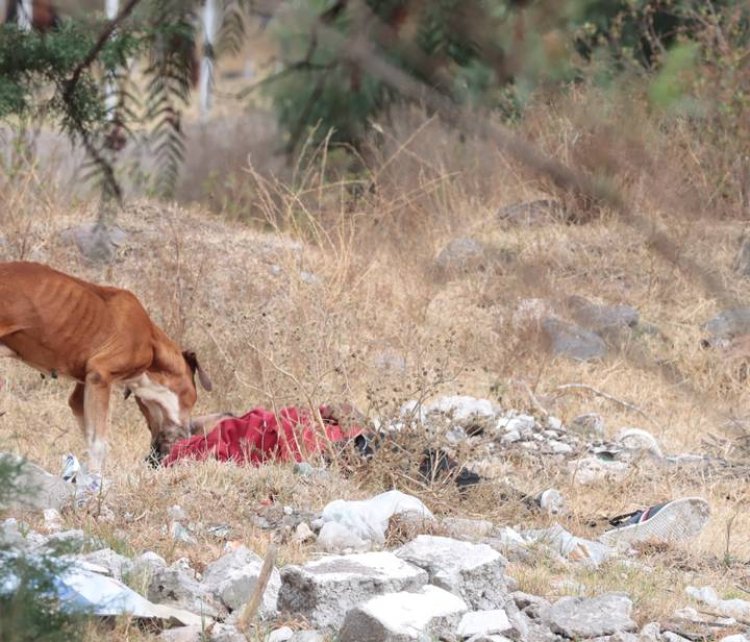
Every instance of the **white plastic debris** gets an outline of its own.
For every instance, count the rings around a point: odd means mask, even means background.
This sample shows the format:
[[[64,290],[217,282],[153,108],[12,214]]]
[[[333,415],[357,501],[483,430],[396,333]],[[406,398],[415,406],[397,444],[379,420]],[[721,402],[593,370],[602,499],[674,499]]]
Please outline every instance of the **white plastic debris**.
[[[73,560],[54,579],[53,590],[63,611],[72,613],[79,612],[104,617],[123,615],[129,615],[139,618],[165,621],[182,625],[200,625],[203,621],[201,617],[183,610],[163,605],[154,604],[117,580],[104,574],[108,572],[106,568],[80,560]],[[18,588],[20,580],[9,573],[0,586],[0,594],[11,592]]]
[[[433,520],[434,516],[419,499],[396,490],[392,490],[378,495],[368,500],[353,501],[337,500],[331,502],[323,509],[320,521],[324,524],[328,522],[336,522],[348,528],[355,537],[381,544],[385,541],[385,535],[390,518],[397,514],[412,513],[415,517],[427,520]]]
[[[74,454],[69,453],[63,457],[63,470],[61,476],[63,480],[76,486],[76,494],[75,501],[78,506],[82,506],[87,503],[90,498],[104,494],[108,490],[109,483],[103,479],[100,475],[88,473],[78,460]]]
[[[581,538],[574,536],[557,523],[547,529],[523,531],[522,535],[526,541],[539,543],[558,553],[565,558],[575,561],[597,566],[611,557],[616,553],[614,549],[602,543]]]

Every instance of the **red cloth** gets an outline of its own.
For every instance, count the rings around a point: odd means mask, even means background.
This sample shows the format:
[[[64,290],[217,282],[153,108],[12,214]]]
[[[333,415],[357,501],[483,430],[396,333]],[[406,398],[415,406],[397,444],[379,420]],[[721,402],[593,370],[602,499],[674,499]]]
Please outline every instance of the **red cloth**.
[[[182,459],[204,460],[212,457],[222,461],[232,461],[239,464],[250,463],[256,466],[268,461],[301,461],[308,455],[325,450],[327,443],[350,440],[363,431],[359,427],[343,428],[331,418],[328,406],[320,406],[320,412],[324,419],[325,437],[320,434],[320,428],[308,412],[292,407],[281,409],[278,417],[272,412],[262,408],[254,408],[242,417],[223,419],[208,435],[198,435],[177,442],[163,462],[166,467]]]

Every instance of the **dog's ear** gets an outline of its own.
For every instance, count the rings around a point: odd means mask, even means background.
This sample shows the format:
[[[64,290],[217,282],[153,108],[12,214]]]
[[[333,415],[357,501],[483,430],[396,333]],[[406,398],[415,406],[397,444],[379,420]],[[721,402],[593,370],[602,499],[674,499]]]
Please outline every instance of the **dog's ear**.
[[[209,377],[199,364],[196,353],[190,350],[187,350],[182,353],[193,374],[197,374],[202,387],[209,392],[212,390],[212,383]]]

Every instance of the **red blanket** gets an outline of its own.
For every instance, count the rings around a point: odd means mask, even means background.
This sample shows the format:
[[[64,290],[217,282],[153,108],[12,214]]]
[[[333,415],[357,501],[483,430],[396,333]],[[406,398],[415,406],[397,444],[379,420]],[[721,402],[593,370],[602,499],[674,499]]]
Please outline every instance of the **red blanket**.
[[[361,433],[362,429],[358,427],[344,428],[335,420],[328,406],[321,406],[320,410],[326,435],[308,412],[294,407],[283,408],[277,416],[272,412],[262,408],[255,408],[243,416],[222,420],[208,435],[198,435],[177,442],[163,462],[166,467],[182,459],[204,460],[210,458],[242,464],[249,463],[256,466],[268,461],[301,461],[311,454],[324,451],[329,443],[346,441]]]

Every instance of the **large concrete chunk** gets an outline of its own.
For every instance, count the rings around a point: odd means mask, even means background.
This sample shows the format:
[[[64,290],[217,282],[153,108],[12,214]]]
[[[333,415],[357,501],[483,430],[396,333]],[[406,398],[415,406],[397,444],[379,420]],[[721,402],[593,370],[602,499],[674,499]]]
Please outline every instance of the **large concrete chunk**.
[[[501,554],[486,544],[476,544],[438,536],[420,535],[411,542],[398,549],[395,553],[398,557],[426,570],[429,575],[431,583],[459,595],[474,609],[491,609],[503,607],[508,590],[504,575],[506,560]]]
[[[196,614],[214,617],[222,614],[222,610],[213,597],[202,585],[198,583],[191,572],[175,564],[167,568],[155,568],[147,590],[147,598],[157,604],[165,604],[181,608]]]
[[[372,552],[345,556],[328,556],[301,566],[288,566],[281,569],[282,584],[278,602],[279,610],[304,615],[312,626],[319,628],[339,628],[351,608],[377,595],[402,591],[417,591],[427,583],[428,577],[426,572],[387,552]]]
[[[553,604],[545,614],[545,618],[552,631],[571,639],[592,638],[636,630],[636,624],[631,618],[632,602],[626,595],[617,593],[610,593],[592,598],[564,597]]]
[[[220,598],[224,605],[232,611],[241,608],[249,599],[255,590],[263,563],[262,559],[244,546],[240,546],[207,566],[203,576],[203,585],[210,591]],[[281,585],[281,577],[279,571],[274,568],[264,593],[260,609],[261,617],[272,617],[276,612],[278,595]]]
[[[425,586],[418,592],[403,592],[377,596],[349,611],[344,622],[338,638],[339,642],[409,642],[414,640],[423,641],[434,639],[454,632],[462,615],[468,610],[463,600],[454,594],[433,586]]]

